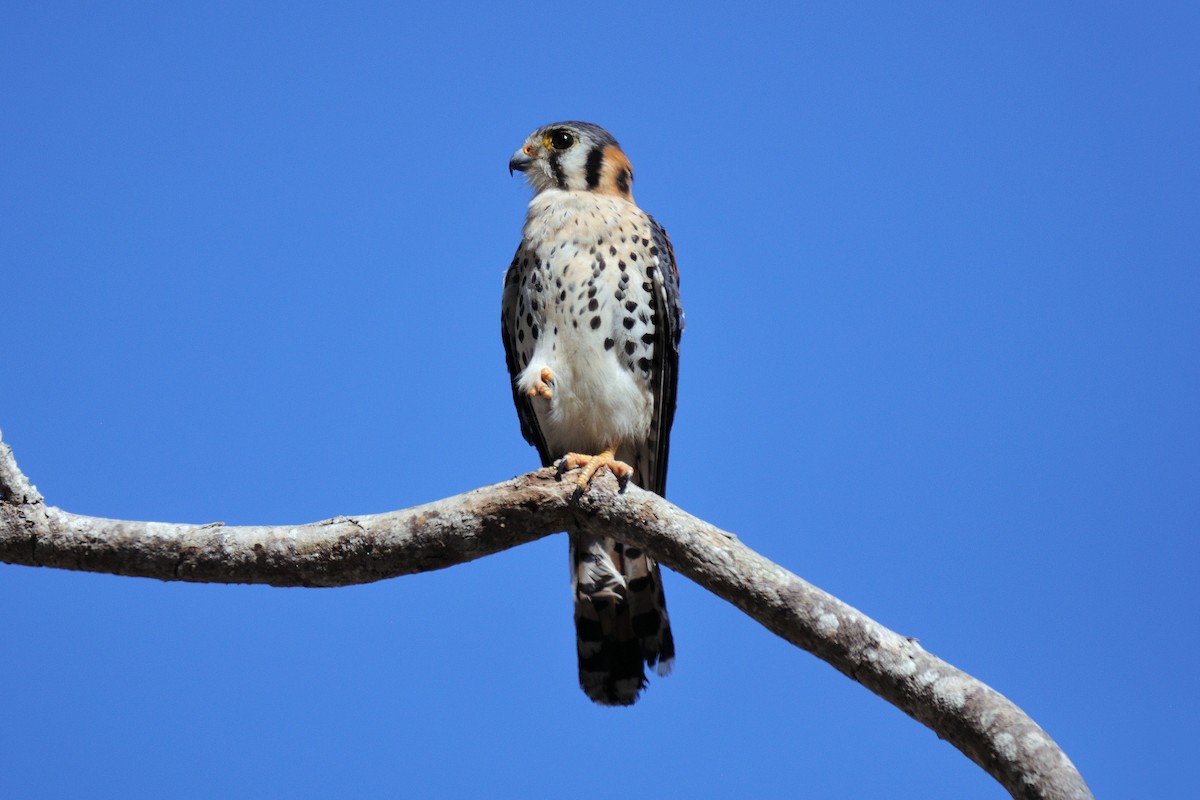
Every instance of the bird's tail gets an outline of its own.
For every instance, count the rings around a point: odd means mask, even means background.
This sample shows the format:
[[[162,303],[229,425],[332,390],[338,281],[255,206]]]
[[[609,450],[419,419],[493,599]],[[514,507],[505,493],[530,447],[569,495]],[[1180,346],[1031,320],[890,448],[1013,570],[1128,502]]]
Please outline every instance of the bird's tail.
[[[644,667],[655,667],[659,675],[668,675],[673,664],[674,648],[659,566],[642,551],[609,538],[597,538],[571,534],[571,560],[580,685],[594,702],[606,705],[632,705],[647,682]]]

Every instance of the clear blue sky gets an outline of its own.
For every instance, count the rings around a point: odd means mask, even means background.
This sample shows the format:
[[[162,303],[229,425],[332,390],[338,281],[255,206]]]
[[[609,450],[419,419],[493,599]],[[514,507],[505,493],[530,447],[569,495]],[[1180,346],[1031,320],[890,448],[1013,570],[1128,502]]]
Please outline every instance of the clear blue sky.
[[[608,126],[636,165],[635,196],[674,237],[687,315],[669,498],[1010,696],[1061,742],[1100,798],[1200,796],[1194,767],[1200,622],[1200,8],[1195,4],[804,4],[373,4],[8,4],[0,16],[0,429],[50,504],[88,515],[190,522],[291,523],[406,507],[505,479],[537,466],[512,410],[498,328],[501,276],[517,242],[529,189],[506,172],[508,156],[538,124],[571,117]],[[194,585],[0,566],[0,797],[559,797],[590,793],[657,797],[1003,798],[1001,787],[929,730],[682,578],[666,578],[680,661],[631,711],[592,707],[576,686],[565,542],[561,535],[456,569],[337,591]]]

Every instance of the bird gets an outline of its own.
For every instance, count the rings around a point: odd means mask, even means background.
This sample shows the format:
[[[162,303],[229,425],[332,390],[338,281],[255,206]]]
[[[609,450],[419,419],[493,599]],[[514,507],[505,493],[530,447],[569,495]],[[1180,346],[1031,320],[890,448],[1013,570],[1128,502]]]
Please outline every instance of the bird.
[[[530,134],[509,161],[509,173],[522,172],[533,189],[520,244],[504,278],[501,328],[514,401],[525,440],[537,449],[543,466],[557,465],[559,477],[576,469],[577,492],[587,491],[596,472],[607,469],[617,478],[621,492],[629,483],[665,496],[670,432],[675,414],[680,340],[684,323],[674,251],[665,229],[633,201],[633,167],[614,137],[601,126],[574,120],[544,125]],[[592,701],[607,706],[632,706],[647,684],[646,666],[665,677],[672,669],[675,652],[659,565],[641,549],[614,539],[568,532],[580,687]]]

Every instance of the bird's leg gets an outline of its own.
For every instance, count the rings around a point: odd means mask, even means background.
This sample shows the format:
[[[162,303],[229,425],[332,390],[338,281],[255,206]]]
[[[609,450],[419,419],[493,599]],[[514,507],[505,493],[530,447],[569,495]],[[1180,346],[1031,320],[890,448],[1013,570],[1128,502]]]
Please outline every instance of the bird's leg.
[[[540,372],[539,377],[528,390],[529,396],[534,397],[539,396],[549,400],[553,396],[552,386],[554,382],[554,375],[551,369],[547,367],[543,367]]]
[[[582,469],[576,481],[579,492],[585,491],[598,470],[607,467],[619,481],[619,491],[623,492],[628,484],[634,469],[626,463],[615,459],[616,446],[608,448],[596,455],[591,455],[569,452],[556,464],[559,476],[572,469]]]

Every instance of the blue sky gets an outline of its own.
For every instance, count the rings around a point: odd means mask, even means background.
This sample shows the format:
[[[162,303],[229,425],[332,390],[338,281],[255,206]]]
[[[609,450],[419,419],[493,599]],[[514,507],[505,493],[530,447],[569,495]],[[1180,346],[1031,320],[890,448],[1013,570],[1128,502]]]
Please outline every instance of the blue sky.
[[[512,410],[498,327],[501,274],[516,245],[529,190],[505,171],[509,155],[540,123],[569,118],[597,121],[617,135],[636,167],[635,197],[671,232],[680,263],[686,320],[669,498],[1006,694],[1056,737],[1100,797],[1194,797],[1200,595],[1200,58],[1196,4],[831,4],[527,5],[43,4],[0,12],[0,335],[0,429],[49,503],[85,515],[192,522],[289,523],[406,507],[505,479],[537,466]],[[0,680],[8,689],[0,734],[0,795],[7,797],[551,797],[602,791],[689,797],[1004,798],[1003,789],[929,730],[682,578],[666,578],[679,655],[676,672],[629,711],[592,707],[576,686],[565,542],[560,536],[439,573],[332,591],[182,584],[0,566]]]

